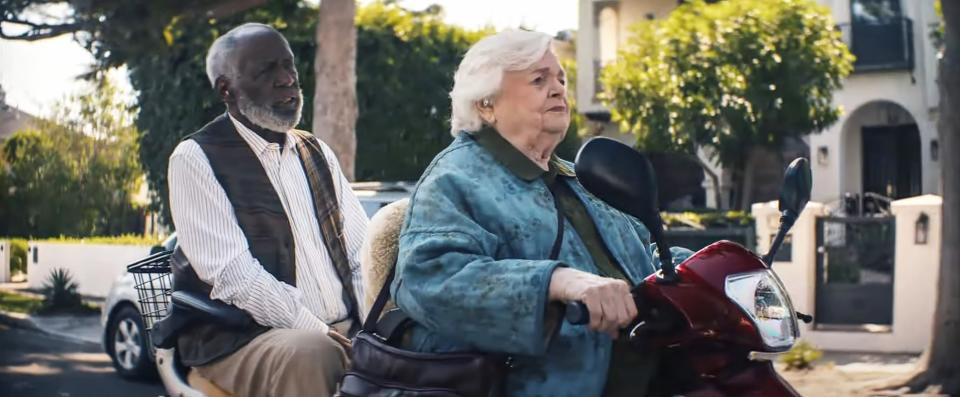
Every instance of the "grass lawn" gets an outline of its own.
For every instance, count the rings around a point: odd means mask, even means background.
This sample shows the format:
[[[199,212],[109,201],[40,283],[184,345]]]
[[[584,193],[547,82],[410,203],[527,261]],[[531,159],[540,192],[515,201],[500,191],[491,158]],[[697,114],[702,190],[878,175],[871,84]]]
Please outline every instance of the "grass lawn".
[[[42,306],[42,299],[0,290],[0,310],[12,312],[31,314],[37,312]]]
[[[99,307],[87,302],[83,302],[81,307],[72,309],[52,308],[45,308],[43,304],[43,299],[38,297],[25,295],[7,291],[0,290],[0,310],[17,313],[47,315],[60,314],[78,314],[83,315],[99,313]]]

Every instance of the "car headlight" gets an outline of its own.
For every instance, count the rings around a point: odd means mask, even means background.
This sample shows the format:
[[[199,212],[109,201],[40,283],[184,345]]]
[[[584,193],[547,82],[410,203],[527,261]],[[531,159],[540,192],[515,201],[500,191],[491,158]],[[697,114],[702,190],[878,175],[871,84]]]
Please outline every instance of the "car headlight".
[[[726,295],[744,310],[753,321],[767,347],[779,350],[792,346],[799,335],[795,313],[786,290],[778,278],[769,269],[754,272],[731,275],[726,278],[725,287]]]

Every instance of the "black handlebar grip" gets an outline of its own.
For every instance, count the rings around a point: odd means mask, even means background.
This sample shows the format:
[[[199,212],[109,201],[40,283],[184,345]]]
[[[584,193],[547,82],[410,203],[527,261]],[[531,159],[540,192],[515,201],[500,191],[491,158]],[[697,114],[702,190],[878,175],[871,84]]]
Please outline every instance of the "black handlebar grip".
[[[585,304],[578,301],[566,303],[566,309],[565,318],[568,323],[575,325],[581,325],[589,323],[590,319],[589,312]]]

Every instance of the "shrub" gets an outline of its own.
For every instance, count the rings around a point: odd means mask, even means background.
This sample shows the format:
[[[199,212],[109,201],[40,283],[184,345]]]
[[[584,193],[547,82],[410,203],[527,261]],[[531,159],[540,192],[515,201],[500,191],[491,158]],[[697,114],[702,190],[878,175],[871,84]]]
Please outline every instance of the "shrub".
[[[750,214],[744,211],[709,211],[705,212],[691,212],[669,213],[665,212],[661,214],[664,222],[667,227],[723,228],[724,227],[744,227],[751,226],[754,220]]]
[[[71,312],[82,311],[84,308],[80,294],[77,291],[78,285],[72,280],[72,276],[68,270],[61,268],[52,270],[43,288],[44,299],[42,312]]]
[[[781,357],[781,362],[786,365],[786,370],[810,369],[813,367],[813,363],[821,358],[823,353],[822,351],[806,341],[799,341],[793,348]]]

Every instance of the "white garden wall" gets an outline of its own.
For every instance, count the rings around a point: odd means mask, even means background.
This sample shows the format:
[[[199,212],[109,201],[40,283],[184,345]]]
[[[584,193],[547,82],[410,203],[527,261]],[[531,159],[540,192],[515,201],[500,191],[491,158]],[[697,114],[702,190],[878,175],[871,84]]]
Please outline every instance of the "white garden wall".
[[[127,265],[148,255],[151,246],[129,245],[118,245],[40,242],[29,242],[27,274],[29,288],[42,288],[52,271],[57,268],[64,268],[68,270],[77,284],[79,293],[86,296],[105,297],[108,293],[113,282],[124,273]]]
[[[939,255],[941,244],[941,198],[932,194],[892,202],[891,208],[896,220],[896,238],[893,295],[893,322],[890,328],[872,332],[868,327],[861,330],[837,330],[819,329],[814,325],[802,325],[801,337],[824,349],[842,351],[901,352],[919,353],[925,349],[930,338],[939,272]],[[796,310],[813,315],[816,320],[816,218],[826,215],[826,208],[820,203],[810,203],[797,222],[791,233],[793,244],[792,262],[774,262],[774,271],[779,275],[790,294]],[[776,202],[753,204],[752,212],[756,221],[758,251],[764,252],[777,225],[779,217]],[[923,213],[929,218],[929,233],[926,244],[918,244],[915,237],[918,217]]]
[[[12,274],[11,273],[10,263],[11,255],[11,245],[9,241],[4,240],[0,240],[0,283],[10,282]]]

